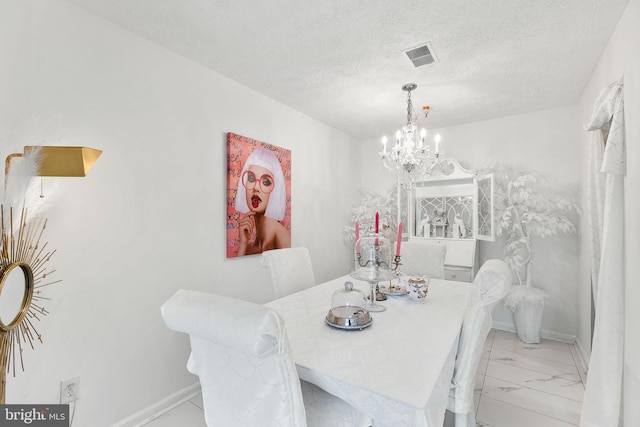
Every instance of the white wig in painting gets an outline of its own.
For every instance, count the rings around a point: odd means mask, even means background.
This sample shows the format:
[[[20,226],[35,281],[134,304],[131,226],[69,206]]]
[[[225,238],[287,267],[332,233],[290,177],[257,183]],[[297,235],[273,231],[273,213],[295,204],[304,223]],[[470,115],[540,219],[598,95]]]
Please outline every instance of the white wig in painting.
[[[274,153],[268,149],[264,148],[255,148],[248,157],[239,176],[242,176],[249,166],[254,165],[262,167],[266,169],[273,175],[274,181],[274,188],[270,195],[269,202],[265,214],[268,217],[280,221],[284,218],[286,207],[286,191],[283,172],[280,163]],[[235,208],[238,212],[247,213],[249,210],[246,199],[246,189],[239,180],[235,202]]]

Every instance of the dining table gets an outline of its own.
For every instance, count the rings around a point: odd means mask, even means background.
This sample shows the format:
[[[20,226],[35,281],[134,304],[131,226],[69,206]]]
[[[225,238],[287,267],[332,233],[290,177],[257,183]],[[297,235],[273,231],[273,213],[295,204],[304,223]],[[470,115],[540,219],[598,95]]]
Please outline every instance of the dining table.
[[[275,310],[283,320],[293,359],[300,379],[309,382],[342,399],[371,418],[374,426],[442,427],[444,419],[460,333],[466,311],[474,297],[472,283],[430,278],[427,297],[417,302],[402,293],[389,295],[386,301],[376,302],[387,309],[381,312],[371,312],[372,323],[363,329],[345,330],[327,324],[326,317],[330,309],[334,292],[344,288],[345,282],[352,282],[355,288],[369,295],[369,283],[345,275],[264,304]]]

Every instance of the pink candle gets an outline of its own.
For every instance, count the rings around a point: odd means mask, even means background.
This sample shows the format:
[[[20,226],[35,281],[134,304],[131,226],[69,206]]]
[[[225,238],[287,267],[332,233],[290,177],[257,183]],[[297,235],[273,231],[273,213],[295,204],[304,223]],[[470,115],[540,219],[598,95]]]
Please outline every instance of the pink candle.
[[[355,232],[356,248],[356,252],[359,253],[360,253],[359,231],[359,224],[357,220],[355,223]]]
[[[379,233],[379,214],[380,213],[376,212],[375,217],[375,232],[376,234]]]
[[[402,229],[403,225],[402,222],[400,222],[398,228],[397,244],[396,249],[396,256],[400,256],[401,243],[402,239]]]

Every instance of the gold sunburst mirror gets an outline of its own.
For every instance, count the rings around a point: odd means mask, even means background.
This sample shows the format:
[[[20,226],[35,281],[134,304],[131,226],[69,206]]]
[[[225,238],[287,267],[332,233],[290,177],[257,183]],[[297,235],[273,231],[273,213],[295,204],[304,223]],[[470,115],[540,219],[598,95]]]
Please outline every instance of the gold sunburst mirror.
[[[40,242],[46,227],[46,220],[40,218],[27,221],[27,209],[21,209],[14,228],[14,213],[11,207],[6,212],[4,206],[0,205],[2,228],[0,252],[0,364],[1,374],[0,404],[5,404],[6,376],[11,371],[15,377],[17,364],[24,372],[23,349],[28,345],[33,349],[35,340],[42,342],[42,337],[35,327],[35,323],[48,314],[43,304],[50,299],[42,295],[42,288],[58,282],[50,281],[49,277],[53,272],[47,272],[47,264],[56,250],[49,251],[45,242],[41,247]]]
[[[42,337],[35,327],[36,322],[49,313],[44,306],[49,299],[42,294],[44,288],[61,280],[50,281],[49,277],[54,271],[47,272],[47,264],[55,251],[47,250],[47,243],[40,245],[47,220],[37,218],[27,219],[26,206],[36,209],[42,206],[42,181],[39,197],[30,189],[34,177],[85,177],[103,151],[85,147],[61,146],[24,146],[23,152],[9,154],[5,161],[4,192],[0,198],[1,231],[0,244],[0,404],[4,404],[6,397],[6,377],[11,371],[15,377],[17,365],[24,371],[23,349],[27,347],[34,349],[35,340],[42,342]],[[15,208],[23,205],[22,209]]]

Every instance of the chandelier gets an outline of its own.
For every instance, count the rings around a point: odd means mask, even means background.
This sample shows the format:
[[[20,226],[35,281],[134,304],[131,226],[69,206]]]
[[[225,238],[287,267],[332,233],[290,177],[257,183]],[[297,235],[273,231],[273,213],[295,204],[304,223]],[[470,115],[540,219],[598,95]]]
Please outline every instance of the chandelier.
[[[382,160],[383,165],[393,173],[398,183],[409,188],[414,183],[436,172],[439,168],[441,154],[440,149],[440,135],[435,135],[435,151],[431,152],[431,147],[425,143],[426,129],[422,128],[418,134],[417,123],[418,116],[412,104],[411,94],[418,86],[413,83],[408,83],[402,86],[402,90],[407,92],[407,124],[396,132],[396,142],[389,152],[387,148],[387,136],[382,137],[383,151],[378,153]],[[426,105],[423,109],[426,117],[430,109]]]

